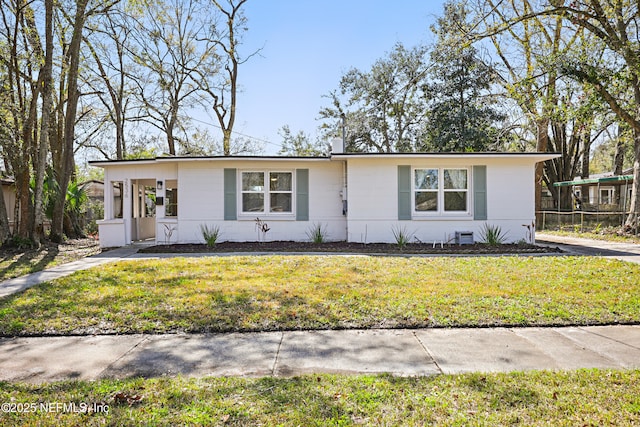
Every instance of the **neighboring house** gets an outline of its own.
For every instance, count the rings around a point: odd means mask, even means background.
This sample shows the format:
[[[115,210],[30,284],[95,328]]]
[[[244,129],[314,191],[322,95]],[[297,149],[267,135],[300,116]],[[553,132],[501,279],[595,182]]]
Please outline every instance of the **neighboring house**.
[[[5,205],[7,213],[10,228],[13,232],[13,227],[15,223],[14,219],[15,213],[16,196],[15,189],[15,181],[11,178],[2,178],[0,181],[2,189],[2,195],[4,198]]]
[[[105,168],[105,220],[98,221],[101,247],[125,246],[139,240],[153,240],[157,243],[190,243],[203,242],[201,226],[220,227],[220,241],[309,240],[308,234],[313,225],[323,225],[329,240],[369,243],[376,242],[395,242],[394,231],[403,230],[423,242],[453,241],[457,232],[473,232],[476,240],[484,224],[500,226],[512,242],[534,237],[528,229],[534,220],[534,171],[536,163],[558,156],[546,153],[467,153],[365,154],[336,152],[327,157],[236,157],[164,157],[146,160],[94,161],[91,165]],[[269,231],[263,235],[256,226],[257,219],[268,223]]]
[[[624,170],[622,175],[614,175],[613,173],[597,174],[585,179],[577,178],[571,181],[556,182],[552,185],[555,187],[570,187],[575,200],[573,207],[578,210],[605,211],[625,211],[629,208],[631,197],[633,181],[633,169]]]
[[[16,202],[15,183],[14,178],[2,178],[0,180],[2,187],[2,194],[4,198],[8,218],[11,231],[13,232]],[[84,188],[89,200],[93,203],[102,205],[104,197],[104,184],[100,181],[94,180],[90,180],[81,184]],[[50,228],[50,221],[45,218],[44,223],[44,228],[47,232]],[[83,220],[88,221],[92,220],[93,211],[87,211],[87,217]]]

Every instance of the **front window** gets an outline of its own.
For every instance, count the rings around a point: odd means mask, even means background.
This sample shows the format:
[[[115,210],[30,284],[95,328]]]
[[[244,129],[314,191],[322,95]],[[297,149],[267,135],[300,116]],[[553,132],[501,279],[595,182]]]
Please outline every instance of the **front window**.
[[[178,217],[178,195],[177,180],[167,180],[166,182],[165,197],[166,201],[165,202],[165,217]]]
[[[419,213],[432,214],[455,213],[464,213],[468,211],[468,170],[463,168],[448,168],[444,169],[430,168],[428,169],[414,169],[414,212]]]
[[[241,205],[243,213],[292,213],[293,183],[293,176],[292,172],[255,172],[242,172],[241,177]]]
[[[124,186],[122,181],[113,181],[112,184],[112,207],[111,218],[119,219],[123,218],[123,194]]]

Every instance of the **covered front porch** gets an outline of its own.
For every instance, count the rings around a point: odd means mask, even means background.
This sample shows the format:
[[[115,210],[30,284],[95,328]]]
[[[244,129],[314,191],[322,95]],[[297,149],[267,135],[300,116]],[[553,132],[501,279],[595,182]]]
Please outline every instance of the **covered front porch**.
[[[117,247],[130,245],[137,242],[149,242],[154,244],[175,242],[177,237],[177,180],[167,180],[155,177],[143,178],[105,179],[104,208],[105,219],[97,222],[99,227],[100,243],[102,247]]]

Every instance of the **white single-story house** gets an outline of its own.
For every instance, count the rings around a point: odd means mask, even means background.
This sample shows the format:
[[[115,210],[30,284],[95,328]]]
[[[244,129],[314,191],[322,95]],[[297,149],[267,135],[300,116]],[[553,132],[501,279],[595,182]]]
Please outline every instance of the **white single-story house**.
[[[163,157],[145,160],[93,161],[91,165],[104,168],[104,220],[98,221],[101,247],[125,246],[140,240],[153,240],[157,243],[203,243],[202,226],[219,227],[221,241],[308,241],[310,230],[315,226],[323,226],[327,240],[369,243],[378,242],[395,242],[394,232],[401,230],[422,242],[454,241],[457,232],[473,232],[477,241],[484,225],[500,226],[510,242],[533,238],[531,225],[535,218],[534,199],[535,164],[558,156],[550,153],[437,153],[383,154],[335,152],[325,157],[290,157],[256,156]],[[267,224],[269,231],[262,233],[256,223],[258,219]]]

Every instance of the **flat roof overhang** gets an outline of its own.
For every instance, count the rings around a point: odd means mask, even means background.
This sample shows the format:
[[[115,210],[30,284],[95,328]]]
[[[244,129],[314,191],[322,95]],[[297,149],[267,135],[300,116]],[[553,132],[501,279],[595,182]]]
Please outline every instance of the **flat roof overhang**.
[[[113,160],[99,161],[88,161],[90,165],[99,167],[117,165],[144,164],[183,162],[224,161],[288,161],[315,161],[329,161],[331,157],[285,156],[200,156],[196,157],[190,156],[170,156],[165,157],[158,157],[150,159]]]
[[[459,153],[447,152],[445,153],[337,153],[326,156],[311,157],[303,156],[201,156],[195,157],[187,156],[158,157],[151,159],[89,161],[90,165],[99,167],[119,165],[164,163],[180,162],[226,161],[281,161],[288,162],[292,161],[319,162],[335,160],[362,159],[370,158],[383,159],[436,159],[440,158],[455,159],[507,158],[528,159],[538,162],[560,157],[559,153],[540,153],[536,152],[520,153],[496,152],[487,152]]]
[[[499,158],[504,159],[508,158],[529,159],[533,159],[537,162],[544,161],[560,157],[560,153],[524,152],[466,152],[462,153],[450,152],[422,152],[418,153],[338,153],[330,155],[332,159],[340,160],[373,158],[390,159],[409,159],[414,158],[425,159],[436,159],[440,158],[455,159],[471,159],[494,158]]]

